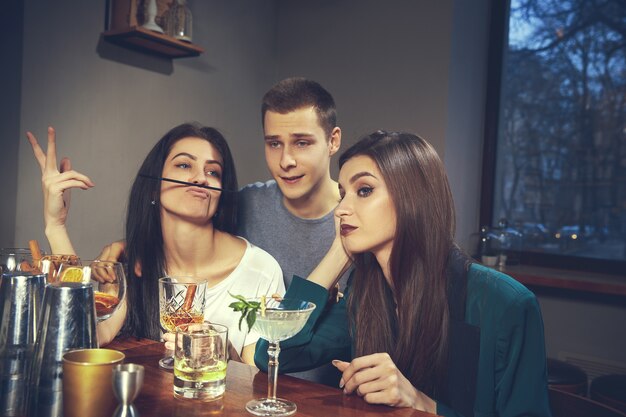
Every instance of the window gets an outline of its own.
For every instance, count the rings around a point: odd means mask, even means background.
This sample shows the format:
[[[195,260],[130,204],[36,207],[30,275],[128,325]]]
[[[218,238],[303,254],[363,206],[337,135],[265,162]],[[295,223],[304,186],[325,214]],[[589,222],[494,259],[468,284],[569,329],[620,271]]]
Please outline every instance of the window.
[[[511,0],[508,5],[495,0],[491,36],[481,217],[481,224],[493,225],[505,218],[511,227],[522,233],[522,261],[528,263],[581,268],[623,274],[626,270],[626,3],[618,0]]]

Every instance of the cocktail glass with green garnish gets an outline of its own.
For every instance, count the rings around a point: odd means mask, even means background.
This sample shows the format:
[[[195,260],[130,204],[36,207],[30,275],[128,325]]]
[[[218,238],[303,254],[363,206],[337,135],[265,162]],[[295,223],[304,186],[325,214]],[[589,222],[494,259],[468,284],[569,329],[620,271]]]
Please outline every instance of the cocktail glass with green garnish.
[[[300,300],[288,299],[278,299],[271,298],[262,301],[255,300],[261,304],[265,302],[265,307],[256,309],[251,313],[255,315],[255,320],[248,320],[248,324],[252,321],[252,328],[269,342],[268,353],[269,357],[268,364],[268,397],[249,401],[246,405],[247,412],[259,416],[288,416],[294,414],[297,408],[294,402],[282,399],[276,397],[280,347],[279,343],[294,336],[303,328],[311,313],[316,307],[314,303]]]

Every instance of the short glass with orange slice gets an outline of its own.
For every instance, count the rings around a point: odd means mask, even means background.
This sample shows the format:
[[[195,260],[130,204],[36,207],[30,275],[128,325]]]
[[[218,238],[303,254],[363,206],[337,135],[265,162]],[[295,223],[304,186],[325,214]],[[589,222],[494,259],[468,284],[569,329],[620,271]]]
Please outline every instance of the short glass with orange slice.
[[[108,319],[119,307],[125,296],[126,288],[126,279],[123,265],[119,262],[115,262],[99,260],[82,261],[80,265],[76,265],[62,264],[58,272],[58,279],[62,282],[81,282],[86,283],[91,282],[94,288],[94,296],[96,313],[98,321],[102,321]]]

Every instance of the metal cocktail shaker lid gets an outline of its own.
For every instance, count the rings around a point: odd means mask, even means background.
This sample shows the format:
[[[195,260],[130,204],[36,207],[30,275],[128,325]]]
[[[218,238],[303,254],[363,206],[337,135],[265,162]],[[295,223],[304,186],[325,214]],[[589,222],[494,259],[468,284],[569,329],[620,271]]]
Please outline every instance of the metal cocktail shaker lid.
[[[62,356],[66,351],[81,348],[98,348],[96,332],[96,316],[94,300],[94,291],[91,283],[56,282],[46,286],[43,301],[43,308],[41,314],[30,379],[29,405],[28,416],[62,416]]]
[[[2,273],[0,280],[0,315],[2,319],[0,326],[0,353],[5,346],[14,345],[34,344],[36,336],[39,316],[46,280],[44,274],[36,274],[13,271]]]

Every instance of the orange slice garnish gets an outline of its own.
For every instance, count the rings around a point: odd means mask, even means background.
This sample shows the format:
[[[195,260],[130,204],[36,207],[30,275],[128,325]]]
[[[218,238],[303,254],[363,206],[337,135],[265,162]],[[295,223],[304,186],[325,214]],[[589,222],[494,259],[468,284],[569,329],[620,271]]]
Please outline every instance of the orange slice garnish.
[[[60,276],[59,281],[64,282],[83,282],[83,272],[82,268],[78,267],[68,267],[63,270]]]
[[[95,300],[94,300],[96,304],[100,304],[104,308],[110,308],[116,306],[119,302],[119,298],[114,295],[96,291],[94,293]]]

